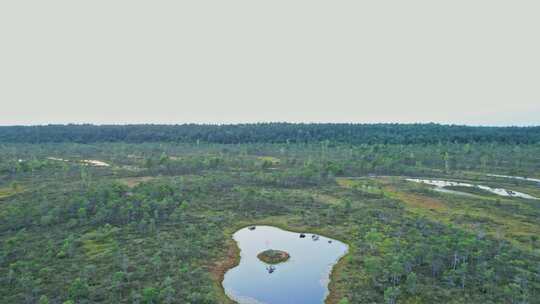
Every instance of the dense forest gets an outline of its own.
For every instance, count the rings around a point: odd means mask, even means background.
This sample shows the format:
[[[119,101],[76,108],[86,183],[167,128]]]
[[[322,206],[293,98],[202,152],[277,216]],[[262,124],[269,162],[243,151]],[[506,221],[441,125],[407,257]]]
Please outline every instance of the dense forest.
[[[182,125],[61,125],[0,127],[0,142],[22,143],[69,142],[85,143],[108,142],[130,142],[134,143],[147,142],[203,142],[228,144],[245,143],[301,143],[325,141],[354,144],[412,144],[445,142],[468,143],[484,143],[488,142],[509,143],[540,143],[540,127],[477,127],[453,125],[425,124],[302,124],[280,123],[259,123],[261,124],[207,125],[188,124]]]
[[[89,126],[0,127],[0,303],[189,303],[193,304],[232,303],[221,287],[222,274],[237,258],[232,233],[245,225],[268,224],[296,231],[312,231],[346,242],[351,250],[333,269],[327,304],[366,303],[540,303],[540,199],[540,128],[485,128],[433,125],[333,125],[262,124],[219,126]],[[478,188],[450,187],[441,189],[407,180],[411,177],[465,182],[526,193],[534,198],[498,195]]]

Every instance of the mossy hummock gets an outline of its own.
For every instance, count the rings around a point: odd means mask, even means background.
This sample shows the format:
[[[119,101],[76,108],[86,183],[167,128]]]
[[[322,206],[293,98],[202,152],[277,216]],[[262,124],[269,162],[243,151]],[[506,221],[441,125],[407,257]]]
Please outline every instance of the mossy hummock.
[[[258,258],[262,261],[269,264],[278,264],[287,261],[290,257],[290,255],[286,252],[285,251],[269,249],[262,252],[257,255]]]

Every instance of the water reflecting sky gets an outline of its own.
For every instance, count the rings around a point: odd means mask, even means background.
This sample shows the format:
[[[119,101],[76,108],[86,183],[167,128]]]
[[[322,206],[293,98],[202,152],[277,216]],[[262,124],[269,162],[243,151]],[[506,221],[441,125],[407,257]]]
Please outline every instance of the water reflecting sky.
[[[291,232],[268,226],[257,226],[255,230],[244,228],[236,232],[233,236],[241,250],[241,257],[240,264],[226,273],[223,284],[227,294],[241,304],[254,303],[277,304],[306,304],[323,303],[327,293],[327,285],[331,268],[348,250],[348,246],[341,242],[321,236],[318,241],[314,241],[310,234],[306,233],[306,238],[299,238],[300,233]],[[257,258],[257,254],[268,249],[274,249],[286,251],[290,254],[290,258],[287,262],[276,265],[276,270],[270,275],[266,268],[266,264]]]

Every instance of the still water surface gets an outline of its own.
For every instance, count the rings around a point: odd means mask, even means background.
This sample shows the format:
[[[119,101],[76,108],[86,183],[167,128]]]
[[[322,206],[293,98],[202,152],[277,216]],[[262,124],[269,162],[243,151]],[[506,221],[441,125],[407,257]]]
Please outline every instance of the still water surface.
[[[474,187],[502,196],[511,197],[516,197],[528,199],[540,199],[535,197],[528,194],[502,188],[495,188],[487,186],[482,185],[478,185],[467,183],[450,181],[440,180],[421,179],[411,178],[407,178],[406,180],[411,182],[422,183],[435,186],[438,191],[441,191],[442,189],[449,190],[444,187],[454,186],[469,187],[475,188]],[[459,191],[443,191],[450,193],[459,193]]]
[[[228,296],[241,304],[263,303],[268,304],[319,304],[324,303],[328,290],[329,275],[332,267],[348,250],[348,246],[342,242],[321,236],[316,240],[312,239],[312,234],[306,233],[306,238],[300,238],[300,233],[291,232],[269,226],[256,226],[255,230],[244,228],[236,232],[233,237],[241,251],[239,265],[229,270],[224,277],[223,286]],[[286,251],[290,254],[290,259],[284,263],[276,264],[274,273],[269,273],[266,264],[257,258],[257,254],[268,249],[274,249]]]

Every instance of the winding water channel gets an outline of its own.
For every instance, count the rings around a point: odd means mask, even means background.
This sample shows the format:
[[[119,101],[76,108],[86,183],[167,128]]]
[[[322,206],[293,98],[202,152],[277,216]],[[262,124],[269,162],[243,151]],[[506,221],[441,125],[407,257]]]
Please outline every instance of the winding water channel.
[[[240,263],[225,274],[223,284],[226,294],[240,304],[322,304],[328,293],[328,286],[330,273],[333,266],[348,250],[348,245],[336,240],[307,233],[303,234],[287,231],[271,226],[244,227],[232,235],[240,250]],[[258,259],[256,254],[269,249],[281,250],[289,253],[290,259],[283,263],[271,267]]]
[[[450,193],[460,193],[457,191],[452,191],[444,188],[446,187],[459,186],[463,187],[478,188],[500,196],[512,197],[516,197],[528,199],[539,199],[535,197],[528,194],[516,191],[504,189],[505,188],[495,188],[487,186],[482,185],[478,185],[467,183],[450,181],[425,179],[408,178],[405,180],[412,182],[421,183],[430,185],[435,186],[438,191],[442,191]]]

